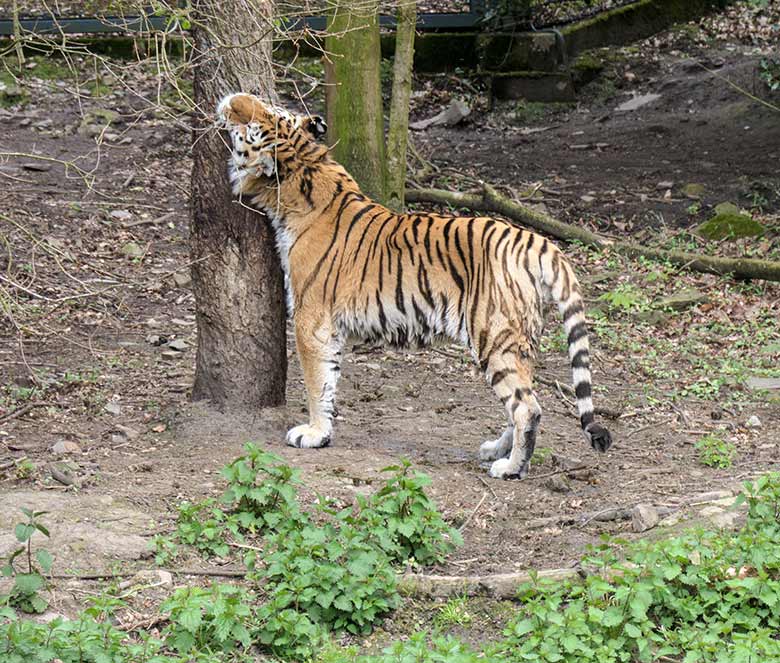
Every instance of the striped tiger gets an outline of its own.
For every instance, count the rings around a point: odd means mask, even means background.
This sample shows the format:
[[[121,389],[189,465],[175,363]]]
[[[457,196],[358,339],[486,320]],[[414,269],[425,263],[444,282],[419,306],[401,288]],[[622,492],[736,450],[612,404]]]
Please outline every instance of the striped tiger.
[[[302,448],[325,447],[331,439],[337,381],[341,370],[342,350],[346,338],[379,339],[393,345],[427,344],[443,336],[466,345],[505,408],[509,423],[499,439],[481,444],[479,457],[491,463],[489,475],[499,478],[523,478],[527,476],[542,412],[533,390],[533,358],[543,328],[543,301],[552,299],[562,314],[582,430],[593,448],[604,453],[612,443],[609,431],[594,420],[588,338],[581,290],[569,262],[553,242],[496,218],[450,216],[422,213],[396,214],[364,195],[353,178],[330,156],[328,148],[315,140],[326,130],[322,119],[296,116],[244,93],[225,97],[216,110],[221,126],[229,131],[232,147],[230,174],[234,192],[241,200],[270,217],[287,282],[288,302],[293,314],[296,343],[307,392],[309,423],[293,427],[286,435],[287,444]]]

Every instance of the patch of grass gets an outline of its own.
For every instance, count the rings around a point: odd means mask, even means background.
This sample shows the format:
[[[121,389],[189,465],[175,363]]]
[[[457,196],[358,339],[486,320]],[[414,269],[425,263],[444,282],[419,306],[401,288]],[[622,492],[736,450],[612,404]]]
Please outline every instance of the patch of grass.
[[[468,602],[468,598],[464,596],[450,599],[440,608],[435,620],[436,624],[439,628],[448,628],[454,626],[467,626],[473,622],[473,616],[469,611]]]

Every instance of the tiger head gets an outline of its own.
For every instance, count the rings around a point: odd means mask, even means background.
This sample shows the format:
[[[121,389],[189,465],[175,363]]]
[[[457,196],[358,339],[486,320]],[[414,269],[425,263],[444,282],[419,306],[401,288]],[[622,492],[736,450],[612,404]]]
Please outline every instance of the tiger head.
[[[231,169],[236,192],[241,188],[241,181],[248,176],[278,179],[311,159],[322,157],[328,150],[323,146],[317,144],[317,149],[312,149],[312,143],[326,133],[328,127],[320,116],[303,116],[295,115],[284,109],[264,102],[255,96],[242,93],[226,96],[220,103],[217,110],[218,125],[228,130],[232,141]]]

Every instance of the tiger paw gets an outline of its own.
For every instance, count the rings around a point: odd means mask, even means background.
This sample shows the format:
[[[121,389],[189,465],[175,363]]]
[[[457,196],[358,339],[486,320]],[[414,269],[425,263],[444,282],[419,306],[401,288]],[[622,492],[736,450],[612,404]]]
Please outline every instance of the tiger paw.
[[[509,438],[508,443],[505,443],[505,438],[502,436],[501,438],[494,440],[485,442],[480,446],[479,453],[479,459],[482,461],[493,461],[497,459],[503,458],[508,455],[511,449],[511,437]]]
[[[287,445],[299,448],[316,448],[325,447],[330,444],[330,435],[309,425],[300,425],[289,430],[286,436],[286,441]]]
[[[528,463],[513,467],[508,458],[502,458],[493,462],[489,471],[489,475],[494,478],[507,479],[524,479],[528,474]]]

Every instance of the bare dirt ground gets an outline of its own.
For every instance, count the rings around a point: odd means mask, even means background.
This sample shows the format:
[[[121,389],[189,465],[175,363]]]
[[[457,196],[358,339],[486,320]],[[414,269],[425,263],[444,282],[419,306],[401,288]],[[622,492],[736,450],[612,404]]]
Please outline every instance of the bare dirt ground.
[[[638,262],[567,246],[595,313],[593,343],[595,403],[614,411],[605,421],[617,442],[605,456],[596,456],[583,441],[565,385],[570,379],[557,319],[551,315],[539,362],[538,396],[544,412],[532,477],[519,483],[490,480],[475,455],[481,442],[500,433],[505,415],[463,351],[455,346],[415,352],[357,345],[348,356],[340,385],[335,439],[328,449],[309,451],[284,447],[284,430],[305,419],[303,385],[292,345],[286,409],[228,416],[188,400],[195,358],[194,300],[188,286],[188,131],[159,112],[139,110],[139,101],[119,84],[104,79],[99,95],[72,96],[55,62],[41,62],[20,80],[21,97],[0,107],[1,269],[0,552],[5,549],[18,506],[45,505],[51,530],[65,533],[54,550],[59,572],[134,568],[151,564],[137,542],[169,529],[178,502],[221,493],[218,469],[235,457],[247,441],[257,442],[302,469],[309,503],[319,491],[347,502],[380,478],[380,469],[405,457],[433,478],[431,491],[448,519],[464,524],[465,543],[439,571],[462,575],[571,565],[605,532],[633,537],[630,523],[592,520],[594,513],[613,506],[673,505],[686,496],[725,487],[779,465],[780,407],[777,390],[749,389],[750,377],[780,378],[780,286],[687,273],[661,263]],[[616,237],[731,255],[778,256],[780,114],[729,86],[723,77],[772,102],[755,76],[761,53],[742,41],[701,41],[687,29],[609,54],[603,76],[583,89],[580,103],[560,108],[502,102],[489,110],[474,81],[444,76],[417,79],[414,117],[431,115],[456,94],[468,92],[475,110],[465,126],[414,135],[418,149],[437,171],[422,182],[467,189],[478,179],[493,181],[568,221],[584,224]],[[767,227],[764,238],[709,244],[688,231],[726,200],[748,209]],[[712,434],[734,453],[729,468],[706,467],[696,442]],[[545,475],[557,471],[556,456],[579,460],[588,469],[554,484]],[[658,100],[630,113],[614,109],[633,94],[658,93]],[[664,308],[661,298],[694,287],[699,296],[676,310]],[[158,84],[151,71],[132,82],[143,94],[155,96]],[[689,182],[704,186],[699,200],[684,197],[680,189]],[[568,515],[572,524],[539,526],[538,519]],[[132,545],[112,536],[132,535]]]

